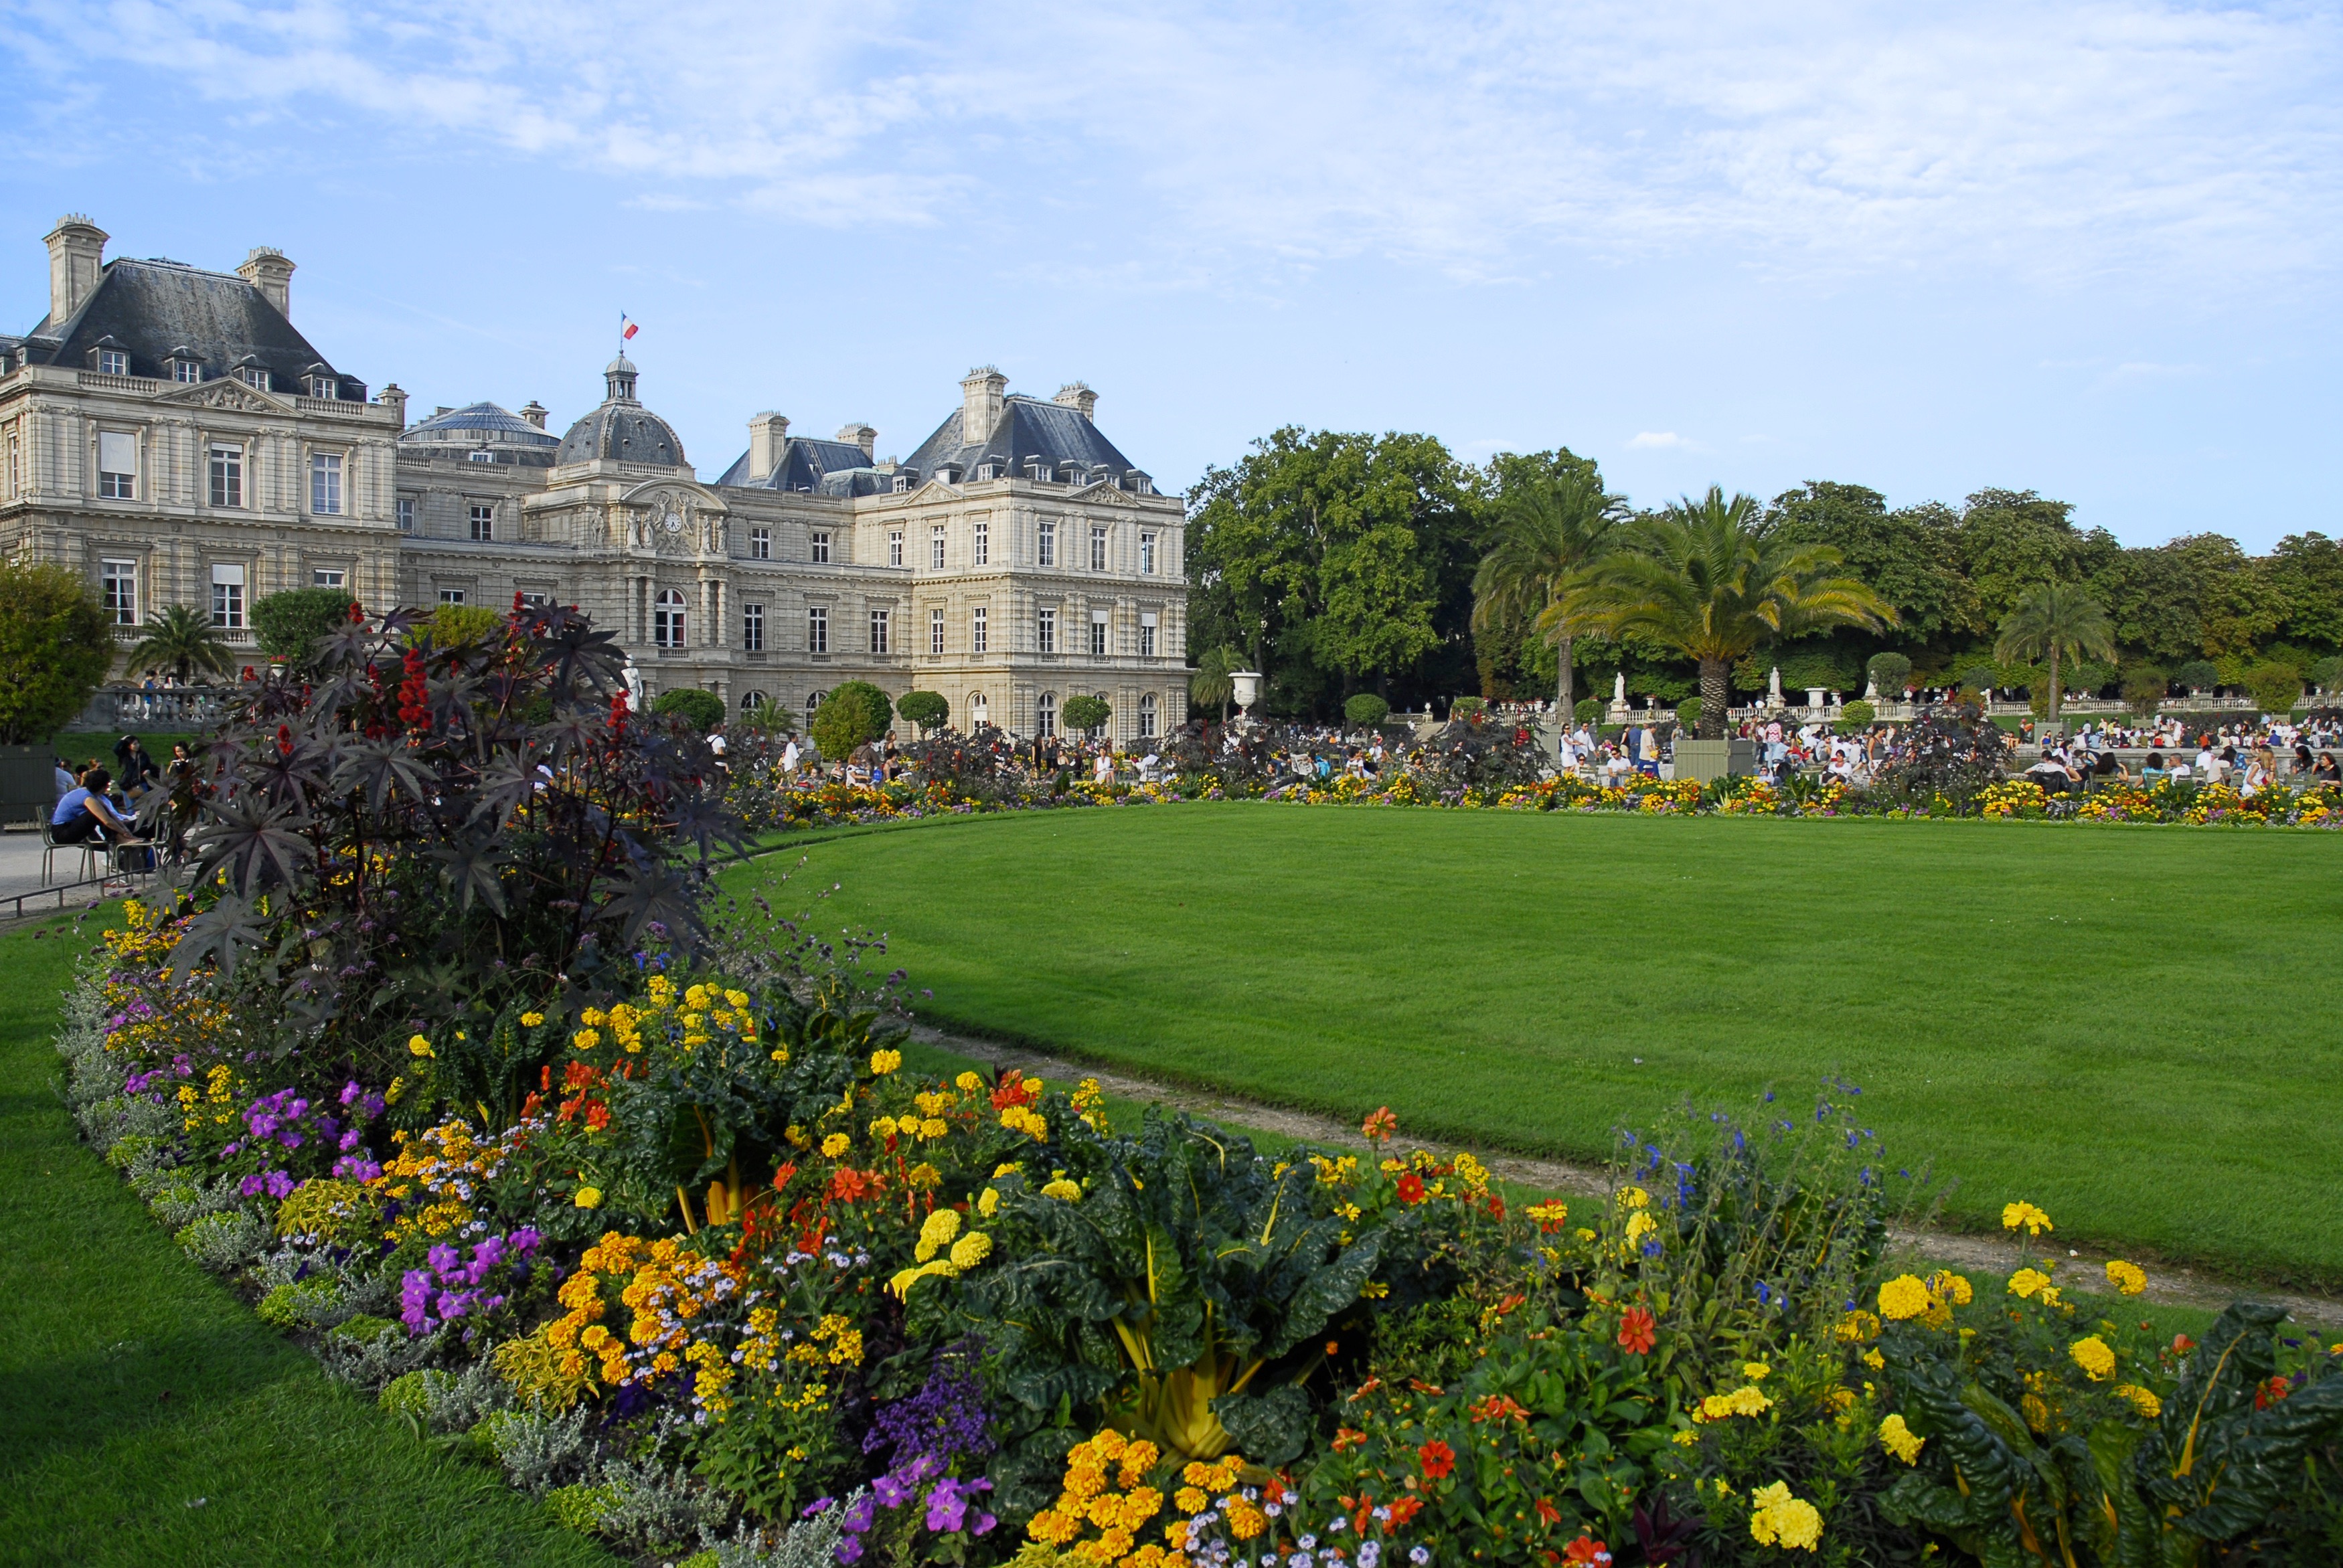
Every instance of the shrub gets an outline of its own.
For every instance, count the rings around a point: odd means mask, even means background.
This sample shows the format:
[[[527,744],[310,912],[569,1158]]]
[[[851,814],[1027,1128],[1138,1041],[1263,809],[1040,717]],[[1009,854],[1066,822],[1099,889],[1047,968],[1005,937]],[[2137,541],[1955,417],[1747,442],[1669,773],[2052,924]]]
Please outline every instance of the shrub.
[[[2262,711],[2281,718],[2290,713],[2300,702],[2303,693],[2303,680],[2301,671],[2294,666],[2276,661],[2267,661],[2247,669],[2242,684]]]
[[[1890,651],[1875,655],[1868,662],[1867,670],[1868,678],[1883,697],[1894,699],[1905,689],[1912,673],[1912,661],[1905,655]]]
[[[1600,698],[1589,697],[1578,700],[1574,706],[1573,713],[1575,719],[1582,723],[1594,723],[1602,719],[1606,704]]]
[[[500,613],[489,607],[443,603],[415,627],[408,638],[410,645],[445,651],[481,648],[498,638],[502,620]]]
[[[721,699],[704,689],[685,688],[661,693],[651,704],[651,712],[680,718],[701,734],[707,734],[724,723],[727,710]]]
[[[2334,694],[2338,687],[2343,687],[2343,656],[2332,656],[2317,660],[2308,669],[2308,678],[2323,694]]]
[[[891,701],[880,689],[868,682],[850,680],[834,689],[813,713],[809,727],[811,736],[824,759],[842,761],[856,749],[887,733],[895,714]]]
[[[1111,708],[1103,698],[1089,695],[1074,695],[1066,699],[1061,709],[1061,716],[1065,728],[1071,732],[1088,732],[1100,729],[1109,722],[1112,715]]]
[[[1876,709],[1873,703],[1865,699],[1856,699],[1844,703],[1840,716],[1840,727],[1845,730],[1859,729],[1873,723],[1876,718]]]
[[[201,1266],[211,1271],[226,1274],[237,1271],[255,1258],[267,1241],[268,1225],[247,1209],[239,1209],[202,1216],[177,1232],[176,1238],[183,1249]]]
[[[1373,726],[1381,725],[1389,715],[1390,708],[1388,701],[1377,694],[1360,691],[1346,700],[1343,709],[1345,720],[1353,725]]]
[[[1486,705],[1483,699],[1476,696],[1462,696],[1454,699],[1451,706],[1451,719],[1460,720],[1469,720],[1479,717],[1486,712]]]
[[[2182,663],[2173,673],[2173,680],[2196,695],[2213,690],[2221,684],[2220,672],[2217,666],[2207,660],[2199,658]]]
[[[917,726],[923,731],[940,728],[947,722],[950,712],[948,699],[939,693],[926,690],[916,690],[906,693],[897,705],[897,710],[902,718]]]
[[[2120,687],[2122,698],[2134,714],[2144,719],[2154,717],[2171,682],[2164,668],[2153,664],[2140,663],[2128,666],[2122,671]]]
[[[56,564],[0,564],[0,743],[23,744],[43,739],[79,713],[112,667],[115,649],[102,608],[81,577]]]
[[[286,590],[259,598],[253,606],[252,619],[256,643],[264,653],[298,668],[306,668],[317,644],[347,621],[357,601],[343,589],[314,587]]]
[[[1702,699],[1696,696],[1682,698],[1676,704],[1674,710],[1677,720],[1688,733],[1696,729],[1704,709]]]

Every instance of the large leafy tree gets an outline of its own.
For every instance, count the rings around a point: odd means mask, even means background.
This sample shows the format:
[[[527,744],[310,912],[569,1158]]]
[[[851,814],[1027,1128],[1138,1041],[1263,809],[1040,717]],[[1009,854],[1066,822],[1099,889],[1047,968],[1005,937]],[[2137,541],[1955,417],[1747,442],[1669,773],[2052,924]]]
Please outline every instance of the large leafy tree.
[[[2046,719],[2051,727],[2057,726],[2062,689],[2061,658],[2109,658],[2114,652],[2114,630],[2102,605],[2079,588],[2047,582],[2026,593],[2001,623],[1994,657],[2006,665],[2047,660]]]
[[[1923,642],[1966,628],[1975,618],[1975,591],[1959,568],[1955,544],[1960,517],[1944,507],[1930,504],[1889,510],[1881,493],[1860,486],[1825,481],[1813,481],[1777,496],[1766,509],[1767,530],[1785,540],[1826,545],[1837,550],[1846,572],[1862,579],[1896,609],[1901,631]]]
[[[1724,734],[1729,666],[1759,644],[1838,626],[1877,627],[1895,624],[1896,613],[1868,585],[1839,573],[1840,556],[1832,547],[1782,539],[1764,529],[1759,504],[1745,494],[1728,498],[1714,486],[1702,499],[1685,498],[1629,528],[1621,548],[1593,562],[1569,594],[1570,613],[1616,636],[1641,635],[1678,651],[1699,664],[1702,706],[1698,733],[1709,739]]]
[[[1475,574],[1473,623],[1476,632],[1526,624],[1557,649],[1557,709],[1566,716],[1573,705],[1573,644],[1580,625],[1571,614],[1566,594],[1582,571],[1608,548],[1628,515],[1625,498],[1606,493],[1592,464],[1557,473],[1528,475],[1499,492],[1495,539]]]
[[[1976,597],[1972,630],[1982,634],[1997,626],[2036,586],[2046,580],[2087,581],[2121,554],[2121,545],[2104,529],[2080,530],[2073,525],[2069,503],[2046,499],[2031,491],[1986,489],[1967,497],[1956,538],[1959,561]]]
[[[293,588],[265,596],[254,603],[252,620],[260,650],[297,668],[306,668],[317,645],[349,619],[357,601],[343,589],[328,588]]]
[[[1418,435],[1313,432],[1290,426],[1262,440],[1232,467],[1209,469],[1195,491],[1186,553],[1192,579],[1192,648],[1235,644],[1256,668],[1269,672],[1285,708],[1303,708],[1410,673],[1449,638],[1461,638],[1469,607],[1470,551],[1478,528],[1473,477],[1435,438]]]
[[[0,564],[0,743],[25,744],[47,736],[81,710],[108,670],[115,650],[102,608],[82,578],[58,564]]]
[[[226,642],[208,618],[186,606],[173,605],[151,615],[141,629],[142,635],[126,658],[128,668],[142,673],[167,670],[185,683],[197,672],[226,677],[233,668],[233,657]]]

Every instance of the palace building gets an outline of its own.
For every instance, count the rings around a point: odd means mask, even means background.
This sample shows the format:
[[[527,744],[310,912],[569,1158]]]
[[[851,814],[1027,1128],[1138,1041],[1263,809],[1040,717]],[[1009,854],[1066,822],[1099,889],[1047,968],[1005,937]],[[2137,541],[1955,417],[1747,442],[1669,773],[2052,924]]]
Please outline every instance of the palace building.
[[[1019,395],[989,366],[962,379],[959,403],[904,461],[876,457],[877,431],[851,423],[829,440],[795,435],[779,412],[750,418],[746,449],[712,483],[700,481],[674,430],[639,399],[638,367],[622,355],[604,368],[602,400],[557,437],[534,401],[515,413],[484,401],[407,423],[405,393],[343,375],[291,325],[289,259],[263,246],[231,275],[159,259],[104,258],[105,233],[75,215],[50,232],[50,312],[23,337],[0,337],[0,550],[85,571],[126,646],[148,615],[174,603],[197,608],[239,649],[251,648],[251,608],[260,597],[297,586],[344,588],[368,606],[509,605],[515,594],[579,607],[618,636],[646,695],[691,686],[715,692],[737,711],[768,700],[802,714],[841,679],[943,693],[960,727],[988,721],[1021,735],[1053,732],[1068,696],[1103,696],[1118,739],[1149,739],[1186,720],[1184,510],[1097,428],[1094,392],[1074,382],[1047,400]]]

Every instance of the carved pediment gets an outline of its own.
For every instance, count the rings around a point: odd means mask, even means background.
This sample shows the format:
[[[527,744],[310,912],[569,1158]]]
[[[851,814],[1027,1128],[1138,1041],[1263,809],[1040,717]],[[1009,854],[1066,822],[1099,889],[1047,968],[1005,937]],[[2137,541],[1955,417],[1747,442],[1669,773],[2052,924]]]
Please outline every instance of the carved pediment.
[[[154,396],[156,403],[253,414],[292,414],[295,410],[292,403],[234,380],[224,379],[177,386]]]
[[[1135,508],[1137,502],[1129,493],[1104,480],[1099,480],[1071,493],[1071,499],[1087,504],[1104,504]]]
[[[672,555],[726,554],[725,531],[729,509],[712,491],[695,484],[661,481],[640,486],[626,494],[621,502],[627,520],[626,535],[634,547]]]

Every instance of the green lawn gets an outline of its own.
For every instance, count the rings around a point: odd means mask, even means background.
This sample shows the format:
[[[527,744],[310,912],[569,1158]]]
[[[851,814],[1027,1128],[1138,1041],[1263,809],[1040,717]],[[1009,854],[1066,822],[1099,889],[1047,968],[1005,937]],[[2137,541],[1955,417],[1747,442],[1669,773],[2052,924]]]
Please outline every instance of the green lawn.
[[[792,891],[840,881],[822,920],[883,930],[931,1019],[1288,1105],[1355,1115],[1388,1101],[1415,1131],[1544,1152],[1599,1156],[1616,1125],[1646,1119],[1679,1097],[1736,1107],[1773,1085],[1789,1111],[1828,1072],[1851,1078],[1896,1158],[1958,1180],[1954,1216],[1983,1225],[2017,1196],[2048,1208],[2066,1236],[2315,1283],[2342,1283],[2343,1048],[2333,1024],[2343,1000],[2343,839],[2323,834],[1969,823],[1814,822],[1227,805],[1017,814],[815,841]]]
[[[498,1473],[440,1457],[399,1422],[328,1381],[307,1354],[265,1326],[226,1288],[188,1261],[130,1191],[82,1143],[52,1086],[61,1064],[50,1045],[58,999],[88,940],[57,920],[0,935],[0,1562],[25,1564],[258,1565],[611,1564],[615,1560],[580,1537],[562,1532]]]

